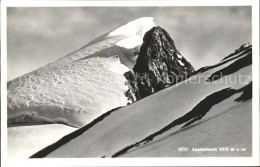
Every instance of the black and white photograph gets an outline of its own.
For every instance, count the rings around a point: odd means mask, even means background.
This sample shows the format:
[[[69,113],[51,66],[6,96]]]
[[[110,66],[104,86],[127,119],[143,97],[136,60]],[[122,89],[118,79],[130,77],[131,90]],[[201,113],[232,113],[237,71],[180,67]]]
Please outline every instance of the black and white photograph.
[[[76,162],[79,158],[87,161],[93,158],[117,160],[127,158],[128,162],[137,158],[141,161],[147,159],[161,160],[166,158],[171,166],[180,158],[193,159],[208,158],[233,159],[228,164],[236,164],[245,158],[249,162],[245,165],[259,165],[259,20],[259,4],[244,0],[240,3],[230,3],[218,5],[181,3],[177,0],[170,3],[155,1],[143,3],[136,1],[121,3],[117,1],[95,3],[91,1],[69,3],[57,1],[55,5],[40,5],[36,3],[25,5],[6,3],[1,10],[4,21],[2,32],[1,62],[6,65],[1,65],[1,127],[2,133],[1,138],[2,159],[24,159],[28,161],[49,159],[55,159],[57,163],[71,159]],[[117,164],[125,166],[130,164]]]

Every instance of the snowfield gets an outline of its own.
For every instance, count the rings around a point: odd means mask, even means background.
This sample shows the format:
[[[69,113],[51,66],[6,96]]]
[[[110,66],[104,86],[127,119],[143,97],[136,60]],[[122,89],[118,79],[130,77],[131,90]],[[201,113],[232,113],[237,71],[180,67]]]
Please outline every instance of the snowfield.
[[[36,152],[55,142],[64,136],[76,130],[78,128],[74,128],[69,126],[58,124],[51,124],[47,125],[43,125],[27,126],[12,127],[8,128],[8,157],[21,158],[27,158]]]
[[[250,45],[240,51],[233,53],[232,57],[213,66],[206,67],[199,70],[187,80],[167,88],[125,107],[109,111],[89,124],[74,132],[64,137],[60,140],[33,155],[32,157],[68,157],[72,158],[87,157],[165,157],[188,156],[252,156],[252,136],[251,131],[252,127],[252,104],[251,100],[252,96],[252,81],[251,77],[252,67],[252,46]],[[241,151],[190,151],[193,149],[203,148],[220,149],[220,147],[238,148]],[[183,146],[188,147],[189,151],[183,152],[177,150]],[[235,81],[240,77],[242,81]]]

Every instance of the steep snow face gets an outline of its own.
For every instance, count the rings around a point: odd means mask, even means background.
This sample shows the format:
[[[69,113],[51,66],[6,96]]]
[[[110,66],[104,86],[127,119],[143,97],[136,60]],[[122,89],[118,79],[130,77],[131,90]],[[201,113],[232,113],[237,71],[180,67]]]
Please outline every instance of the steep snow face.
[[[108,37],[125,36],[129,36],[136,35],[142,38],[143,38],[144,34],[148,31],[153,27],[155,26],[155,24],[152,17],[144,17],[130,22],[112,31],[108,34]]]
[[[108,34],[108,37],[115,37],[119,36],[123,36],[127,37],[123,39],[118,41],[116,44],[118,46],[123,47],[128,49],[133,48],[142,44],[144,35],[148,31],[153,27],[156,26],[153,21],[153,18],[151,17],[144,17],[128,23],[129,24],[124,25],[113,31]]]
[[[73,60],[77,60],[94,57],[98,56],[101,57],[110,57],[115,55],[119,56],[123,64],[129,67],[133,66],[135,62],[132,62],[131,60],[133,56],[132,53],[136,51],[142,43],[143,41],[144,34],[149,30],[155,26],[155,23],[153,22],[153,18],[149,17],[144,17],[130,22],[103,35],[97,38],[86,45],[80,49],[62,58],[54,63],[61,62],[65,62]],[[99,51],[103,50],[102,54],[96,52],[101,52]]]
[[[74,132],[66,136],[62,139],[33,155],[32,157],[73,157],[77,158],[84,157],[144,157],[205,156],[219,156],[223,157],[238,156],[252,156],[252,107],[252,46],[250,45],[241,50],[233,53],[220,62],[215,65],[202,68],[196,72],[187,80],[162,90],[136,102],[125,107],[110,111],[99,117],[89,124]],[[191,147],[212,148],[216,148],[223,147],[234,148],[245,148],[245,151],[231,151],[225,152],[221,151],[213,152],[203,151],[195,152],[191,151]],[[187,146],[190,150],[185,152],[177,151],[180,146]]]
[[[116,63],[110,68],[108,69],[111,71],[119,74],[122,75],[129,70],[129,68],[120,62],[119,58],[118,58]]]
[[[99,37],[80,49],[52,63],[20,77],[8,82],[8,126],[31,125],[53,123],[60,123],[77,127],[85,125],[101,114],[111,109],[119,106],[126,105],[127,100],[124,94],[127,88],[124,84],[125,80],[122,73],[132,68],[135,63],[136,57],[133,53],[139,50],[139,46],[142,42],[143,34],[154,26],[152,18],[141,18],[124,25]]]

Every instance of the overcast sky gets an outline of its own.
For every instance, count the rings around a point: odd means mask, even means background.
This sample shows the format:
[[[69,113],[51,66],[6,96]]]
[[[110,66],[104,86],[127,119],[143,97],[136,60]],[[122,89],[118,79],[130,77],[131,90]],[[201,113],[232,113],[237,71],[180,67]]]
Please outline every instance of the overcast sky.
[[[146,16],[153,17],[156,24],[168,31],[180,52],[187,58],[196,69],[206,65],[211,65],[216,63],[239,47],[243,43],[251,42],[251,7],[112,7],[86,7],[60,8],[8,8],[7,13],[7,20],[8,54],[7,58],[8,62],[8,80],[29,72],[56,60],[81,47],[97,37],[113,29],[137,18]]]

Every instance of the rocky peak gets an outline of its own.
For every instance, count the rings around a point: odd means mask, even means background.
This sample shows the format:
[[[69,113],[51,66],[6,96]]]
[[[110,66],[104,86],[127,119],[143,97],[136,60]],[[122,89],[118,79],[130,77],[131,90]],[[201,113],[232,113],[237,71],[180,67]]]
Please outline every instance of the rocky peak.
[[[125,73],[125,75],[129,89],[126,93],[126,97],[127,95],[131,101],[135,101],[143,98],[170,85],[175,84],[187,78],[195,70],[192,66],[181,54],[176,47],[174,42],[169,35],[163,28],[159,27],[154,27],[144,35],[143,43],[138,54],[139,55],[136,61],[136,63],[133,69],[134,73],[130,72]]]

